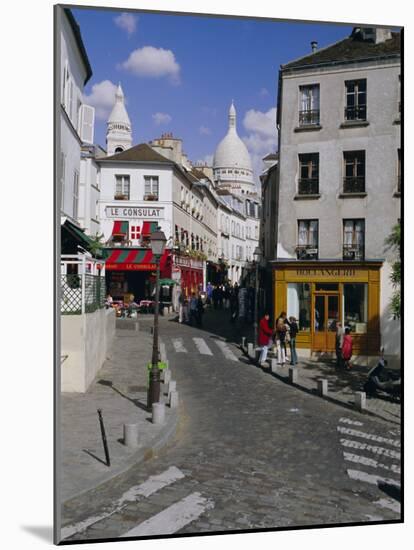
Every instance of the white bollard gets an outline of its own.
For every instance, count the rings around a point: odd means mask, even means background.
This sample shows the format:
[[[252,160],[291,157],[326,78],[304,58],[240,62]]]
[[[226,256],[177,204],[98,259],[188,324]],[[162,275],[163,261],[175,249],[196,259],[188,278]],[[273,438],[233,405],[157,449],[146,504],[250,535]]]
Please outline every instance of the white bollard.
[[[170,369],[163,369],[164,375],[164,376],[163,380],[164,384],[168,384],[170,382],[171,378],[171,373]]]
[[[277,360],[274,358],[272,358],[271,361],[271,372],[273,373],[277,373],[278,371],[277,364]]]
[[[172,380],[171,379],[168,385],[168,391],[167,389],[168,397],[172,391],[176,391],[176,381]]]
[[[364,392],[355,392],[355,407],[360,411],[362,411],[366,409],[366,393]]]
[[[169,397],[169,405],[171,409],[179,407],[178,406],[178,392],[175,390],[174,390],[170,392]]]
[[[292,384],[296,384],[298,380],[298,372],[296,367],[289,367],[289,380]]]
[[[322,396],[326,396],[328,392],[328,380],[326,379],[318,379],[317,382],[317,390],[319,395]]]
[[[152,423],[158,425],[163,424],[165,420],[165,405],[166,404],[158,402],[160,403],[153,403],[152,408]]]
[[[242,344],[241,342],[242,349],[245,349],[246,345],[246,337],[242,337]]]
[[[138,424],[124,424],[123,427],[123,439],[124,445],[128,446],[126,447],[134,448],[138,447]]]
[[[249,342],[248,345],[248,356],[253,359],[255,359],[255,351],[253,343]]]

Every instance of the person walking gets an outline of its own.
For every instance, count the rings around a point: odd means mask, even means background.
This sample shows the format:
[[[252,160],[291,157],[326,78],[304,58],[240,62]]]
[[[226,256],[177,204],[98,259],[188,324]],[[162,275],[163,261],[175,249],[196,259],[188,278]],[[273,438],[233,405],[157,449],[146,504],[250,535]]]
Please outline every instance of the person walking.
[[[201,297],[199,294],[197,301],[197,313],[196,318],[198,327],[202,327],[202,319],[204,311],[204,305]]]
[[[286,317],[286,312],[282,311],[279,316],[276,323],[276,335],[277,357],[277,361],[280,365],[284,366],[286,361],[286,337],[287,327],[285,323]]]
[[[259,358],[259,365],[264,366],[267,356],[269,345],[271,345],[273,332],[269,325],[269,317],[270,319],[269,313],[265,313],[259,324],[259,328],[258,343],[261,348],[261,352]]]
[[[344,331],[342,325],[342,323],[338,321],[336,324],[336,336],[335,340],[336,356],[336,365],[338,368],[342,368],[343,364],[342,357],[342,348],[344,335]]]
[[[353,342],[350,333],[350,328],[346,326],[345,330],[345,334],[343,338],[342,351],[342,358],[344,362],[344,367],[349,371],[352,367],[350,363],[350,362],[352,355]]]
[[[290,364],[295,366],[298,362],[296,348],[296,336],[299,330],[298,327],[296,318],[294,316],[290,316],[288,321],[286,321],[289,327],[289,332],[290,340],[289,340],[291,360]]]
[[[198,301],[198,300],[194,292],[193,291],[191,297],[190,301],[190,305],[189,309],[190,309],[189,315],[190,319],[189,318],[190,325],[195,326],[197,322]]]
[[[179,323],[183,323],[184,317],[184,308],[185,296],[183,291],[181,291],[179,295],[178,301],[179,303]]]

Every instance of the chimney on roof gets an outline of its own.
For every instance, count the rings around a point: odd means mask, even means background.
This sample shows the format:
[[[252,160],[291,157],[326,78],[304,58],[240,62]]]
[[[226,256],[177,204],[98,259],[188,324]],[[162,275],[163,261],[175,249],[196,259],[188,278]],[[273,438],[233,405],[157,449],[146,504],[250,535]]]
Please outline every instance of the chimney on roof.
[[[318,42],[316,41],[312,41],[311,44],[312,53],[313,53],[317,50],[318,44]]]

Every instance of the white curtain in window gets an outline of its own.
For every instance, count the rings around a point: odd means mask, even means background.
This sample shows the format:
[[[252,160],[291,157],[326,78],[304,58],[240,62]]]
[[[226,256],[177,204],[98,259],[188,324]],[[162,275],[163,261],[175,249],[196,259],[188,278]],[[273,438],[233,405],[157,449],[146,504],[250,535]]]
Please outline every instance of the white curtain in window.
[[[301,221],[299,222],[298,235],[298,244],[302,246],[304,246],[308,244],[308,232],[307,225],[305,221]]]
[[[301,90],[301,109],[302,111],[306,111],[310,109],[310,92],[309,88],[305,87],[304,86]]]
[[[315,220],[309,222],[309,244],[313,246],[317,246],[318,242],[318,222]]]
[[[288,283],[287,302],[287,317],[293,316],[297,319],[299,319],[299,300],[298,283]]]
[[[344,245],[352,245],[353,243],[353,221],[351,220],[345,220],[344,225]]]
[[[363,245],[364,243],[364,225],[362,220],[355,222],[355,228],[356,244],[359,245]]]
[[[318,85],[311,87],[311,110],[319,110],[319,87]]]

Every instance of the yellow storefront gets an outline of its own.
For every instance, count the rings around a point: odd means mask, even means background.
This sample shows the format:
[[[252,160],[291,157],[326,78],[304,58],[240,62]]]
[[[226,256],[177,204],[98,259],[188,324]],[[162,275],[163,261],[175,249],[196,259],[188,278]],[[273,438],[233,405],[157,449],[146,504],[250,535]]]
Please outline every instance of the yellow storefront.
[[[326,262],[276,261],[271,263],[273,270],[274,307],[275,317],[282,311],[286,311],[288,316],[294,316],[298,320],[299,330],[296,341],[297,348],[308,349],[313,353],[335,352],[335,342],[336,324],[339,319],[345,326],[350,326],[354,344],[354,355],[378,355],[380,346],[380,277],[381,261],[363,262]]]

